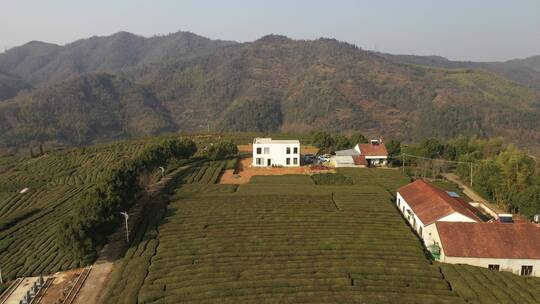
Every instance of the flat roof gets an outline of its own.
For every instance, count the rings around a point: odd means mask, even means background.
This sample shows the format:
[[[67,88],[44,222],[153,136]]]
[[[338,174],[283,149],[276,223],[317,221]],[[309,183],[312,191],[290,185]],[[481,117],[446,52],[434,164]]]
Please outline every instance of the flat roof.
[[[300,141],[298,140],[274,140],[271,138],[254,138],[253,143],[256,144],[300,144]]]

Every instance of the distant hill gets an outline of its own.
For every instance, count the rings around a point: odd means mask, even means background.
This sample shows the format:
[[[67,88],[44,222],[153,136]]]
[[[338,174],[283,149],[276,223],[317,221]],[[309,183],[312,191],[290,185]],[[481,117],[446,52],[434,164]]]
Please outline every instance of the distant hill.
[[[85,144],[96,141],[177,131],[191,132],[204,131],[282,131],[307,132],[319,130],[334,132],[361,132],[371,136],[395,137],[405,140],[417,140],[429,137],[450,138],[458,135],[477,136],[503,136],[513,143],[527,137],[527,144],[540,145],[540,130],[536,127],[540,117],[540,97],[535,91],[487,71],[468,69],[455,70],[405,64],[334,39],[293,40],[283,36],[270,35],[249,43],[214,42],[191,34],[180,33],[177,39],[157,37],[155,41],[167,47],[136,47],[142,51],[130,52],[117,46],[117,54],[105,52],[102,42],[95,52],[86,48],[85,62],[92,62],[92,68],[62,74],[57,65],[70,57],[63,54],[44,65],[57,78],[68,77],[65,81],[49,84],[41,83],[39,88],[28,94],[0,103],[0,147],[22,147],[33,142],[53,142],[65,145]],[[127,45],[147,44],[148,39],[121,32],[107,38],[109,47],[125,40]],[[74,43],[81,47],[96,37]],[[197,43],[187,42],[184,36],[193,38]],[[108,60],[90,60],[106,56]],[[432,61],[445,61],[433,56]],[[51,48],[40,44],[40,49]],[[74,49],[68,45],[60,48]]]
[[[0,147],[22,147],[31,143],[50,142],[60,145],[79,145],[88,143],[95,140],[109,140],[130,137],[146,136],[176,130],[174,123],[171,119],[167,110],[163,108],[160,102],[151,90],[116,76],[105,74],[80,76],[55,85],[40,89],[30,95],[22,96],[0,103]]]
[[[35,85],[51,83],[61,81],[73,76],[91,72],[114,72],[124,68],[145,64],[174,60],[187,56],[195,55],[215,48],[222,45],[232,44],[233,42],[213,40],[187,32],[179,32],[163,36],[156,36],[148,38],[125,32],[120,32],[113,35],[101,37],[96,36],[86,39],[82,39],[63,46],[43,42],[33,41],[19,47],[13,48],[0,55],[0,69],[18,76]]]
[[[28,90],[32,87],[24,80],[17,76],[7,73],[0,71],[0,101],[8,99],[14,97],[23,90]]]
[[[380,53],[379,55],[399,63],[404,63],[454,69],[458,68],[473,69],[481,69],[493,72],[523,85],[540,92],[540,55],[521,59],[515,59],[503,62],[481,62],[459,61],[451,61],[443,57],[437,56],[396,55],[386,54]]]

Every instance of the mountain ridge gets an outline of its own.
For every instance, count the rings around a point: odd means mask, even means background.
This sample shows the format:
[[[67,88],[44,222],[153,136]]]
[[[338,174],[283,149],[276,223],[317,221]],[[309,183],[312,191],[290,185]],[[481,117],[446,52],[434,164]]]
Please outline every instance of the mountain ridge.
[[[120,51],[109,55],[109,60],[120,64],[108,70],[92,64],[92,72],[69,73],[68,77],[52,84],[40,85],[30,93],[0,103],[0,147],[21,148],[33,143],[49,142],[65,145],[76,145],[140,135],[149,136],[164,132],[237,131],[261,131],[310,132],[320,130],[349,133],[360,132],[373,136],[393,137],[409,141],[431,137],[448,138],[458,136],[503,136],[512,142],[526,135],[534,145],[540,144],[540,131],[535,131],[536,123],[540,118],[540,96],[532,90],[484,69],[451,69],[406,63],[334,39],[296,40],[280,35],[268,35],[254,41],[243,43],[213,42],[197,35],[180,33],[157,41],[165,44],[165,48],[155,47],[132,56]],[[114,50],[122,50],[124,45],[136,45],[142,40],[127,33],[120,33],[107,43],[97,40],[101,51],[112,45]],[[108,118],[101,122],[98,115]]]

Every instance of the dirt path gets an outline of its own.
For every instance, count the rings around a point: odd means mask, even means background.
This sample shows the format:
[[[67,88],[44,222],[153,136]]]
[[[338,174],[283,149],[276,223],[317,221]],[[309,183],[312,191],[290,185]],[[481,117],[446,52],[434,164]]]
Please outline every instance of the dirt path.
[[[503,211],[497,206],[486,200],[467,185],[460,180],[459,177],[454,174],[450,173],[443,174],[443,176],[450,181],[455,183],[459,185],[462,190],[463,188],[463,193],[473,200],[474,202],[478,202],[484,204],[497,213],[506,213]]]
[[[478,202],[483,204],[496,213],[499,214],[509,213],[500,208],[496,205],[486,200],[467,185],[460,180],[459,177],[451,173],[447,173],[442,175],[450,181],[455,183],[459,185],[463,190],[464,194],[470,197],[474,202]],[[513,218],[514,222],[519,223],[527,223],[529,222],[528,218],[519,214],[513,214]]]
[[[105,289],[113,268],[114,262],[122,258],[127,247],[125,240],[125,229],[123,225],[110,236],[109,241],[100,252],[97,260],[94,264],[91,272],[81,289],[74,303],[79,304],[96,304]],[[131,221],[128,223],[131,228],[141,215],[142,206],[163,190],[168,184],[172,180],[181,172],[191,166],[183,166],[170,173],[158,182],[152,185],[147,189],[146,194],[141,197],[136,205],[129,212]]]
[[[237,164],[236,170],[226,170],[221,177],[219,183],[222,184],[245,184],[249,182],[252,176],[263,175],[276,175],[299,174],[308,174],[306,175],[317,173],[328,173],[335,172],[332,170],[312,170],[309,166],[291,167],[272,168],[262,167],[252,167],[252,157],[248,157],[246,158],[242,158]]]

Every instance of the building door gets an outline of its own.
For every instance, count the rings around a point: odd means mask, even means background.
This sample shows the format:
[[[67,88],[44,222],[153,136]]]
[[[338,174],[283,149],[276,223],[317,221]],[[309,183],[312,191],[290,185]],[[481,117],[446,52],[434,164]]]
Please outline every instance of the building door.
[[[271,166],[272,162],[271,164],[271,159],[267,159],[267,166]]]

